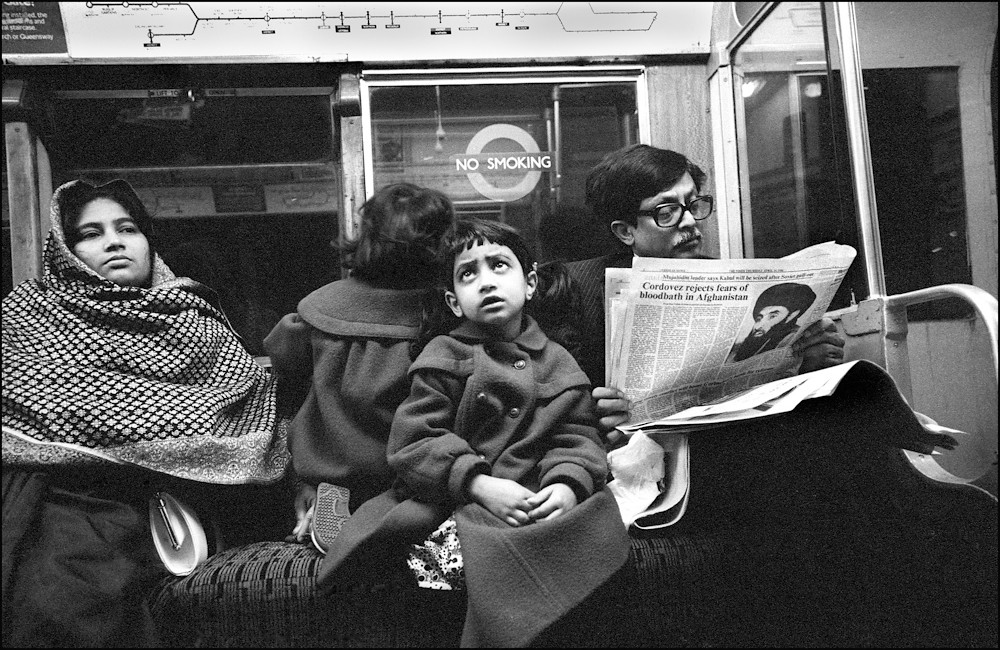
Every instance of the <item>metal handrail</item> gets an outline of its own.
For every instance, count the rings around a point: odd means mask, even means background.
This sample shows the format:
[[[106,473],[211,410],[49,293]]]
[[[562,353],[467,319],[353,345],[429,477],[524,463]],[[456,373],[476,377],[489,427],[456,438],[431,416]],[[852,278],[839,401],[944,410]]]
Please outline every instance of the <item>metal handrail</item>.
[[[994,382],[998,382],[998,302],[996,298],[984,290],[971,285],[954,283],[941,285],[883,297],[885,330],[884,334],[886,369],[894,378],[905,396],[909,399],[913,396],[910,384],[908,353],[905,344],[908,328],[907,307],[940,299],[957,298],[964,300],[972,306],[985,326],[990,340],[994,375]],[[989,489],[995,490],[997,467],[995,463],[982,475],[970,480],[954,475],[939,464],[933,455],[902,450],[904,456],[923,475],[938,482],[971,486],[996,497]]]
[[[994,380],[998,379],[998,300],[983,289],[967,284],[951,283],[884,297],[888,333],[896,329],[890,326],[890,321],[901,319],[906,324],[906,308],[912,305],[948,298],[961,298],[972,306],[985,325],[990,339],[994,373]],[[905,332],[905,324],[901,330]]]

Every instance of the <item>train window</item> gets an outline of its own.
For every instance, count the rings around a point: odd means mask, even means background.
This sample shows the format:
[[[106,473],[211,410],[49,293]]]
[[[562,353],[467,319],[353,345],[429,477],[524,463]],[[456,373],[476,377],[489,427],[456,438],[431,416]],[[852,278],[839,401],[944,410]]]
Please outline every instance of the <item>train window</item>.
[[[858,46],[865,88],[865,102],[887,292],[894,294],[947,283],[965,283],[996,287],[996,194],[985,177],[995,173],[995,151],[988,146],[989,118],[995,114],[987,101],[990,73],[990,51],[995,48],[997,11],[994,3],[856,3]],[[914,306],[908,310],[910,320],[939,320],[973,315],[970,305],[957,299]],[[893,38],[884,37],[892,29]]]
[[[967,216],[963,175],[962,137],[958,106],[958,69],[897,68],[893,69],[863,70],[865,98],[879,226],[887,291],[892,294],[948,283],[972,283],[967,241]],[[963,301],[955,299],[913,306],[909,310],[909,321],[971,315],[971,307]]]
[[[439,189],[453,199],[460,214],[474,214],[508,222],[529,236],[542,259],[576,260],[605,254],[618,245],[611,233],[592,222],[584,205],[584,185],[587,173],[608,152],[639,141],[638,73],[625,80],[591,79],[528,79],[489,83],[441,79],[369,83],[367,100],[370,115],[369,192],[386,184],[403,180]]]
[[[244,165],[324,161],[329,159],[332,148],[328,95],[248,95],[249,89],[210,89],[169,88],[144,90],[124,96],[98,96],[88,91],[65,91],[57,94],[51,105],[51,120],[69,119],[73,130],[64,129],[52,140],[51,153],[71,155],[75,164],[85,168],[100,167],[132,168],[147,167],[186,167],[204,165]],[[276,93],[289,93],[288,89],[271,89]]]
[[[856,247],[861,255],[847,151],[838,81],[829,73],[824,28],[824,16],[819,2],[780,3],[734,52],[733,65],[739,136],[740,185],[744,227],[744,250],[747,257],[780,257],[817,243],[833,240]],[[830,306],[835,310],[867,296],[867,286],[861,264],[855,263]]]
[[[174,84],[162,88],[160,78],[135,79],[133,87],[56,84],[51,85],[40,132],[51,157],[55,185],[77,177],[100,183],[119,176],[131,182],[154,215],[154,240],[158,250],[177,275],[189,276],[214,288],[233,326],[251,354],[264,355],[262,340],[282,315],[294,311],[299,300],[313,290],[340,277],[340,267],[333,243],[338,239],[339,149],[331,105],[334,88],[317,85],[287,85],[234,87],[204,74],[170,79]]]
[[[739,124],[741,197],[744,211],[744,250],[750,257],[777,257],[828,239],[853,245],[863,254],[858,238],[838,56],[828,47],[832,26],[820,2],[779,3],[734,52],[733,65]],[[930,54],[948,51],[962,35],[944,30],[925,30],[934,43],[919,43],[923,31],[911,29],[900,38],[883,38],[908,9],[893,3],[858,3],[858,23],[867,124],[886,289],[890,295],[947,283],[972,283],[969,249],[958,67],[919,65],[956,57]],[[966,304],[956,299],[911,307],[910,320],[953,318],[970,314]],[[831,307],[837,308],[868,295],[862,264],[855,264]],[[908,25],[920,25],[919,13],[910,13]]]

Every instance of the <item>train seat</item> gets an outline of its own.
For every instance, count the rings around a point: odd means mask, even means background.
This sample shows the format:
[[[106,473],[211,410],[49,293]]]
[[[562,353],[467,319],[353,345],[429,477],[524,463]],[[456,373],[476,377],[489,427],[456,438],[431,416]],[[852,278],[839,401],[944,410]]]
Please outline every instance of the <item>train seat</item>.
[[[730,646],[997,646],[997,498],[975,482],[957,478],[917,454],[888,451],[858,462],[844,463],[850,448],[797,444],[791,434],[780,443],[791,450],[776,461],[771,446],[750,436],[734,453],[729,445],[692,447],[692,503],[681,522],[664,530],[632,532],[630,557],[625,567],[607,584],[536,641],[538,646]],[[316,576],[322,557],[310,544],[260,540],[217,552],[190,575],[162,580],[149,598],[165,644],[176,647],[445,647],[458,645],[466,606],[463,592],[419,589],[403,568],[387,570],[378,586],[345,585],[326,597],[316,593]],[[849,357],[871,360],[897,374],[908,370],[897,356],[906,304],[928,297],[924,294],[866,302],[832,315],[847,335]],[[931,294],[970,294],[992,337],[994,378],[996,382],[996,299],[954,286]],[[907,376],[892,374],[905,393]],[[696,501],[715,503],[715,509],[699,509]]]

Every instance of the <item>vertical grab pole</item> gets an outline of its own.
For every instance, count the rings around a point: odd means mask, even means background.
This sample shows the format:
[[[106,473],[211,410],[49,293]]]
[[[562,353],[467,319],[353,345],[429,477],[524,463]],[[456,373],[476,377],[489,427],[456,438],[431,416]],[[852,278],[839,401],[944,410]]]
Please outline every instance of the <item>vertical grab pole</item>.
[[[554,188],[555,200],[557,204],[561,202],[562,164],[561,152],[562,146],[561,118],[560,113],[561,89],[561,85],[555,85],[552,90],[554,133],[554,168],[550,175],[551,183]]]
[[[835,30],[841,56],[842,70],[842,80],[852,173],[856,194],[858,223],[867,279],[869,284],[869,297],[881,297],[887,295],[877,218],[877,208],[875,195],[867,121],[864,106],[864,90],[854,2],[834,2]]]
[[[42,221],[48,222],[48,215],[42,215],[39,197],[38,150],[35,136],[27,122],[9,122],[5,125],[5,148],[7,179],[7,189],[10,207],[11,257],[12,281],[14,286],[25,280],[41,278],[42,270],[42,251],[47,230],[42,227]]]

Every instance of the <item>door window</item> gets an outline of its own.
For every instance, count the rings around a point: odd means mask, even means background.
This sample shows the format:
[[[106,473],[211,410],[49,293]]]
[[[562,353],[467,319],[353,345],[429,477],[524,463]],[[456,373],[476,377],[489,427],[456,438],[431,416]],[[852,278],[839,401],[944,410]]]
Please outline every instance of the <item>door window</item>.
[[[824,27],[824,15],[819,2],[780,3],[732,53],[733,77],[736,102],[744,256],[760,258],[782,257],[814,244],[830,241],[852,245],[863,255],[859,240],[839,80],[830,72]],[[868,296],[867,284],[860,259],[854,263],[830,306],[832,310]]]
[[[541,259],[577,260],[609,253],[619,244],[604,225],[593,222],[584,203],[584,186],[587,173],[608,152],[639,141],[638,73],[626,79],[528,79],[483,84],[481,79],[463,82],[448,78],[368,82],[368,112],[370,116],[369,194],[389,183],[405,181],[444,191],[455,203],[460,214],[485,216],[512,224],[532,241]]]
[[[737,105],[745,253],[749,257],[779,257],[828,239],[854,245],[861,255],[847,148],[847,134],[838,58],[828,45],[832,28],[820,2],[780,2],[733,52],[734,90]],[[890,295],[948,283],[972,283],[969,247],[958,67],[915,65],[929,60],[924,51],[945,52],[963,39],[943,26],[936,45],[918,43],[907,32],[899,39],[883,38],[901,7],[885,8],[883,3],[858,3],[859,44],[862,55],[865,110],[886,289]],[[944,319],[970,315],[970,307],[960,300],[920,304],[909,309],[909,320]],[[855,263],[831,308],[838,308],[869,296],[862,263]],[[922,24],[918,9],[906,9],[909,24]],[[882,67],[897,61],[899,67]]]

